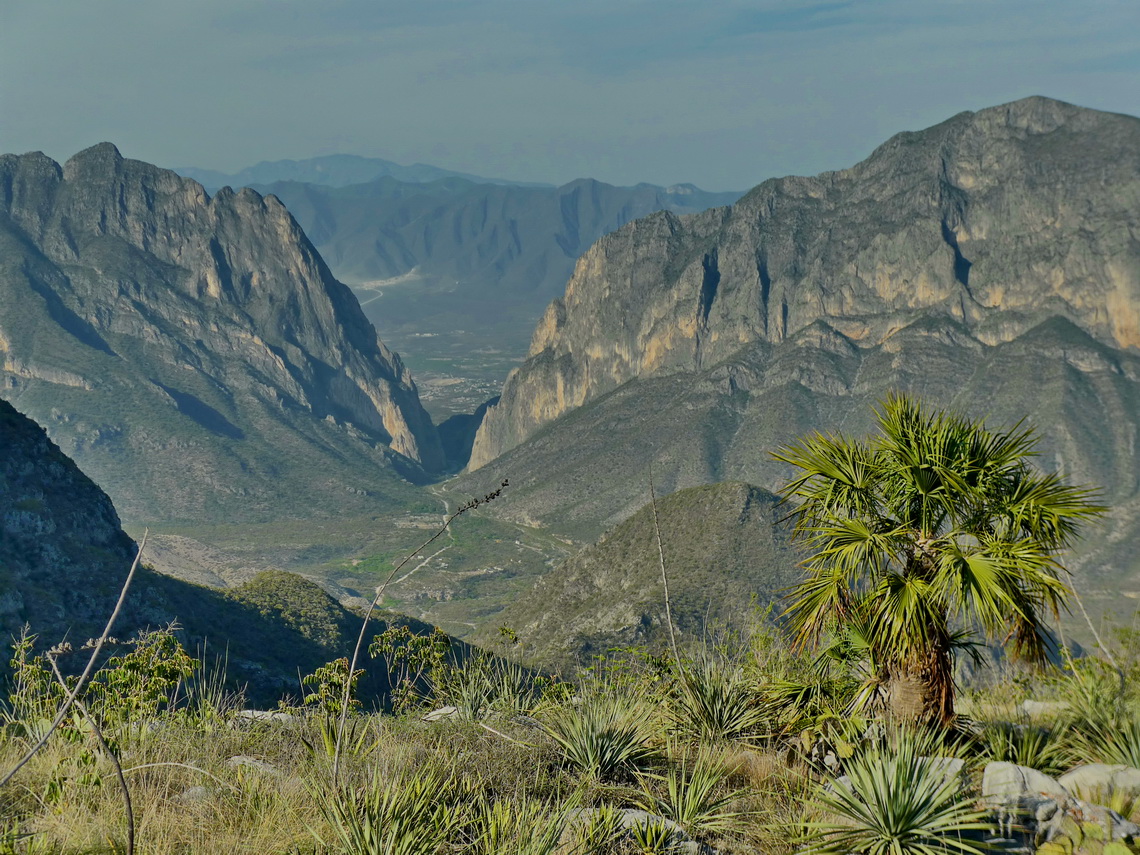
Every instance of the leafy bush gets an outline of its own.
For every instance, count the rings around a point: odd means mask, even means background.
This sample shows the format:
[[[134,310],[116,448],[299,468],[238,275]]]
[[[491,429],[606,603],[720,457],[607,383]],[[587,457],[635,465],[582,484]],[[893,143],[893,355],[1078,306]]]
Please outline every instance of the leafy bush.
[[[360,677],[364,674],[363,669],[358,669],[349,677],[349,661],[347,657],[341,657],[318,668],[311,674],[306,675],[301,679],[302,685],[312,687],[311,691],[306,694],[302,701],[304,705],[314,707],[328,718],[338,718],[343,711],[345,684],[349,682],[348,704],[349,712],[358,711],[361,706],[360,702],[355,696],[355,689]]]

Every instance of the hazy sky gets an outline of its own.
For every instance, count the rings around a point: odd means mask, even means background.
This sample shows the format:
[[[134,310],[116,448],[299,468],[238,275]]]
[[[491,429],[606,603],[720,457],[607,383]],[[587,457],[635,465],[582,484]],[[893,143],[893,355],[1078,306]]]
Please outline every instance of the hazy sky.
[[[112,140],[126,155],[168,166],[195,166],[231,171],[261,161],[347,152],[509,178],[559,183],[585,175],[616,183],[690,181],[708,189],[743,189],[771,176],[848,167],[896,131],[922,128],[958,113],[1037,93],[1096,108],[1140,115],[1140,0],[859,0],[855,2],[708,0],[185,0],[0,0],[0,152],[42,150],[60,160],[97,141]]]

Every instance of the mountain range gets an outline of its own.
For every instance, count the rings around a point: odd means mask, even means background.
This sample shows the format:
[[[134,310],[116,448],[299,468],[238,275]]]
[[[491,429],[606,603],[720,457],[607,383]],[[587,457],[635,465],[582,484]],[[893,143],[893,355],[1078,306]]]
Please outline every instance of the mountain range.
[[[1140,493],[1134,449],[1140,408],[1140,120],[1037,97],[952,118],[924,131],[898,134],[851,170],[767,181],[732,206],[685,217],[663,212],[633,222],[596,242],[580,259],[562,297],[552,302],[534,333],[528,357],[511,375],[477,431],[468,474],[456,487],[474,490],[509,473],[513,490],[495,512],[590,540],[642,507],[649,466],[664,491],[734,479],[777,490],[790,474],[769,455],[778,445],[815,430],[859,435],[871,426],[872,406],[891,390],[911,390],[928,402],[1008,425],[1026,416],[1041,437],[1040,462],[1098,490],[1113,510],[1107,528],[1087,540],[1077,562],[1088,585],[1120,603],[1119,590],[1140,592],[1140,564],[1131,545],[1140,533]]]
[[[1032,97],[895,136],[850,170],[767,181],[733,203],[690,214],[665,209],[641,217],[623,190],[583,181],[564,189],[482,185],[452,177],[417,185],[388,178],[341,188],[274,184],[286,200],[248,188],[207,193],[198,183],[96,146],[61,166],[40,154],[0,157],[0,393],[28,412],[114,497],[126,519],[212,529],[217,542],[261,563],[308,567],[356,596],[455,505],[511,480],[504,497],[465,520],[391,586],[390,602],[455,630],[478,633],[506,609],[551,656],[574,655],[551,640],[558,624],[580,652],[597,637],[636,641],[661,623],[648,600],[602,621],[588,592],[598,559],[559,560],[644,511],[651,465],[659,495],[729,481],[775,495],[790,474],[770,456],[780,444],[815,430],[862,434],[871,427],[874,403],[894,389],[1007,426],[1025,417],[1041,436],[1040,463],[1099,489],[1113,513],[1073,562],[1091,606],[1125,608],[1140,591],[1140,562],[1131,546],[1140,531],[1140,484],[1134,454],[1140,407],[1140,120]],[[531,305],[544,298],[558,264],[573,268],[563,294],[548,305],[496,401],[440,431],[431,422],[403,360],[383,344],[353,293],[336,279],[301,225],[348,259],[388,258],[398,279],[358,289],[373,317],[431,339],[417,317],[481,327],[483,339],[452,337],[454,363],[478,362],[497,327],[518,336]],[[723,577],[765,592],[754,567],[707,542],[684,565],[723,561]],[[678,578],[679,623],[692,628],[706,577],[686,568]],[[708,516],[697,491],[668,506],[672,526]],[[596,549],[640,578],[653,569],[605,549],[639,539],[625,531]],[[791,572],[795,555],[775,547],[759,567],[775,578]],[[648,189],[645,203],[669,208],[668,192]],[[466,475],[422,489],[467,462]],[[592,233],[629,220],[591,245]]]
[[[342,154],[336,154],[298,160],[263,161],[234,173],[191,167],[177,167],[173,171],[199,182],[212,193],[226,186],[236,189],[255,184],[266,184],[276,182],[299,182],[334,187],[339,187],[370,182],[385,176],[407,183],[426,183],[451,178],[459,178],[478,183],[529,185],[503,179],[490,179],[420,163],[404,166],[384,159]]]

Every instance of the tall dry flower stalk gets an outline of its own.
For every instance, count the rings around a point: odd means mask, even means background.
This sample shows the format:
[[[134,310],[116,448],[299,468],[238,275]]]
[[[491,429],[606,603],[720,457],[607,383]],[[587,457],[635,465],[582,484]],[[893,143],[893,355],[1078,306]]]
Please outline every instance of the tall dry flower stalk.
[[[335,736],[333,756],[332,781],[335,787],[338,780],[343,739],[346,723],[352,684],[351,676],[355,673],[371,616],[382,598],[387,587],[396,575],[406,564],[447,531],[452,522],[465,513],[498,498],[509,484],[508,480],[504,479],[496,490],[486,494],[481,498],[473,498],[458,507],[431,536],[395,565],[382,584],[376,589],[376,593],[363,618],[359,634],[349,666],[341,699],[340,712]]]

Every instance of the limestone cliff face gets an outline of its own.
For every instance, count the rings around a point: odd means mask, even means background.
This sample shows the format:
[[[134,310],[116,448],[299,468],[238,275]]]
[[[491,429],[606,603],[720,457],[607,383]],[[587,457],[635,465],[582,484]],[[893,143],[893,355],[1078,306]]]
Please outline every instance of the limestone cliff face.
[[[140,162],[123,159],[113,145],[101,144],[78,154],[61,167],[40,153],[0,159],[0,384],[111,490],[133,516],[160,498],[111,473],[113,459],[98,452],[109,444],[166,457],[161,464],[181,471],[169,482],[184,487],[204,481],[268,507],[273,503],[270,484],[305,454],[319,471],[321,456],[333,455],[357,470],[365,459],[386,468],[385,457],[408,470],[434,470],[443,463],[438,438],[402,362],[380,342],[350,291],[335,279],[280,201],[249,190],[221,190],[211,198],[196,182]],[[252,471],[261,472],[261,484],[233,483]]]
[[[1043,98],[1031,98],[974,113],[964,113],[925,131],[896,135],[855,168],[810,178],[793,177],[764,182],[734,206],[685,217],[664,213],[638,220],[597,242],[580,260],[562,298],[552,303],[535,333],[527,361],[509,376],[498,405],[489,409],[475,441],[469,468],[479,468],[533,434],[539,427],[634,378],[706,370],[752,346],[780,344],[816,327],[838,337],[844,347],[878,347],[901,329],[932,313],[961,325],[967,336],[988,345],[1011,341],[1050,316],[1063,316],[1112,348],[1140,348],[1140,119],[1084,109]]]

